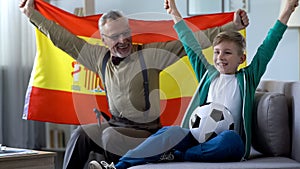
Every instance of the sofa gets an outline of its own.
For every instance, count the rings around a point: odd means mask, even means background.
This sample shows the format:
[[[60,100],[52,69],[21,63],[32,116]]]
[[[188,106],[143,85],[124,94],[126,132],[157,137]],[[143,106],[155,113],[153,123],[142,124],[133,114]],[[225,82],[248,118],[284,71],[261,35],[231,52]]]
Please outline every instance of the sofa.
[[[286,169],[300,169],[300,91],[300,81],[296,82],[290,82],[270,80],[263,80],[259,85],[255,97],[255,110],[253,113],[253,127],[252,146],[249,159],[239,162],[222,162],[218,163],[202,162],[178,162],[160,163],[141,165],[132,167],[129,169],[207,169],[205,168],[214,169],[267,169],[271,168]]]

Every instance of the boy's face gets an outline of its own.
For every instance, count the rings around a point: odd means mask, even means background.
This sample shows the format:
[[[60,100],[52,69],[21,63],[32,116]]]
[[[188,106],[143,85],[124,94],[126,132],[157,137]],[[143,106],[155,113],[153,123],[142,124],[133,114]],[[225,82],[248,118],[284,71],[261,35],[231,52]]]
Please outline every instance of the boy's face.
[[[244,54],[239,54],[237,45],[233,42],[227,41],[222,41],[222,42],[215,46],[214,47],[214,54],[213,58],[214,64],[217,70],[222,74],[234,74],[237,70],[238,66],[245,61],[246,57]]]
[[[118,57],[122,58],[126,57],[131,54],[132,44],[131,30],[128,23],[126,19],[122,18],[121,19],[108,21],[103,27],[102,34],[102,40],[106,46],[110,49],[112,55]]]

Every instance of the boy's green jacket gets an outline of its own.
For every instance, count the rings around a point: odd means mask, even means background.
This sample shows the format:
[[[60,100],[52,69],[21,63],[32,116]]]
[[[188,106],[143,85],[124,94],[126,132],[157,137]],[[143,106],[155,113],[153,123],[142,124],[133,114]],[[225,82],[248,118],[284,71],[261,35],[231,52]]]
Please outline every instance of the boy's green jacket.
[[[268,64],[272,57],[276,48],[284,33],[287,28],[286,25],[277,20],[273,27],[269,31],[266,37],[263,42],[259,47],[250,64],[236,72],[236,76],[239,84],[243,108],[242,113],[242,125],[244,130],[240,134],[245,143],[245,150],[244,159],[248,158],[250,153],[251,141],[251,134],[252,114],[254,103],[254,98],[256,89],[259,83],[261,78],[265,72]],[[190,62],[195,72],[197,80],[199,81],[199,85],[191,101],[187,111],[182,122],[182,126],[188,128],[188,124],[190,116],[196,107],[205,104],[208,94],[210,84],[213,79],[220,75],[217,70],[214,66],[209,64],[202,52],[202,48],[201,47],[195,38],[192,31],[191,31],[183,20],[173,25],[185,49],[188,56]]]

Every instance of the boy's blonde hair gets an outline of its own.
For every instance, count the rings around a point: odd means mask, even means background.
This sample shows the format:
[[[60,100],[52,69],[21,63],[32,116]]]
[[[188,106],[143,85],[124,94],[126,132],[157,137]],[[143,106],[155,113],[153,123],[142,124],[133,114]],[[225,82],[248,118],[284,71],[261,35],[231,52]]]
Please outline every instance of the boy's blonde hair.
[[[226,31],[219,33],[214,39],[213,43],[213,47],[219,44],[224,41],[231,42],[235,43],[237,45],[238,49],[238,53],[239,55],[243,55],[245,51],[246,46],[246,42],[245,39],[239,32],[235,31]]]

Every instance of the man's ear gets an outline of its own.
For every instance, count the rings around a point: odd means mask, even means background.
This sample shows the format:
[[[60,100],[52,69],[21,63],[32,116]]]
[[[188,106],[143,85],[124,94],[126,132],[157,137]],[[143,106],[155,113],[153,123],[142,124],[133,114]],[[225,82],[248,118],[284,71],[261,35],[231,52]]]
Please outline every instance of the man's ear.
[[[240,63],[240,64],[244,63],[246,59],[246,54],[244,54],[241,56]]]
[[[104,45],[107,46],[104,36],[102,36],[101,39]]]

